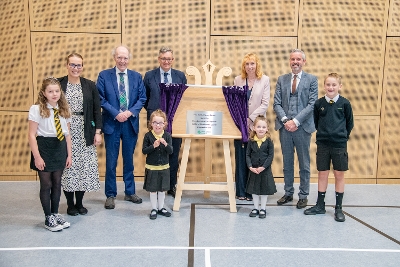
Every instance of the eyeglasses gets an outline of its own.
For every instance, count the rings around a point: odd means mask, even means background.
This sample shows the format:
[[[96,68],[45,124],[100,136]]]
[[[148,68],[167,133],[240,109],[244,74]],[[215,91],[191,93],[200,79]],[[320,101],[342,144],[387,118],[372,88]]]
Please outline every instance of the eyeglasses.
[[[156,121],[152,122],[152,125],[157,126],[162,126],[166,123],[162,122],[154,122]]]
[[[81,69],[83,66],[84,65],[80,64],[69,63],[69,65],[72,69],[73,68]]]
[[[166,62],[170,62],[174,60],[174,58],[159,58],[161,61]]]

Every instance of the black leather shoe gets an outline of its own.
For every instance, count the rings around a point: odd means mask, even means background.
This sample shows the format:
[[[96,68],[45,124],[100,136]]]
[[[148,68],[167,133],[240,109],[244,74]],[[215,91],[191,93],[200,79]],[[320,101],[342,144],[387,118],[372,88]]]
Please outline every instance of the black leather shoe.
[[[267,210],[261,209],[259,213],[259,218],[262,219],[266,218],[266,211]]]
[[[75,208],[77,207],[68,207],[67,210],[67,214],[71,216],[75,216],[79,214],[78,209]]]
[[[293,201],[293,196],[284,195],[284,196],[280,198],[277,202],[278,205],[282,205],[287,203],[291,201]]]
[[[259,211],[256,209],[254,209],[250,212],[249,217],[257,217],[255,216],[259,215]]]
[[[299,199],[296,206],[299,210],[300,209],[305,208],[307,206],[308,200],[307,198],[303,199]]]
[[[168,189],[167,194],[171,195],[173,195],[171,196],[175,198],[176,192],[176,187],[172,187],[174,188],[169,190]]]
[[[324,203],[322,206],[322,204],[318,205],[318,204],[314,206],[305,210],[304,209],[304,214],[307,215],[308,215],[325,214],[326,212]]]
[[[345,220],[345,215],[343,213],[341,208],[335,208],[335,215],[334,217],[336,221],[340,222],[344,222]]]
[[[165,208],[160,209],[162,210],[158,210],[158,214],[166,217],[170,217],[171,215],[170,211],[169,213]]]
[[[79,207],[75,206],[75,207],[81,216],[82,215],[86,215],[88,212],[88,211],[85,207],[81,206],[83,207]]]
[[[150,219],[153,220],[157,218],[157,210],[156,209],[152,209],[150,215]]]

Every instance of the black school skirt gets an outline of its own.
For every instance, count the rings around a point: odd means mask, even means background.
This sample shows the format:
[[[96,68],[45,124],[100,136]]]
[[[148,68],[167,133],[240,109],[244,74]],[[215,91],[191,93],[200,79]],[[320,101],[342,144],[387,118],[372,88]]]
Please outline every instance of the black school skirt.
[[[51,172],[61,170],[65,168],[67,156],[67,147],[65,138],[60,142],[57,137],[49,137],[37,136],[36,138],[38,146],[39,152],[45,163],[45,167],[43,171],[46,172]],[[31,157],[30,168],[33,170],[39,171],[35,165],[33,154],[31,152]]]

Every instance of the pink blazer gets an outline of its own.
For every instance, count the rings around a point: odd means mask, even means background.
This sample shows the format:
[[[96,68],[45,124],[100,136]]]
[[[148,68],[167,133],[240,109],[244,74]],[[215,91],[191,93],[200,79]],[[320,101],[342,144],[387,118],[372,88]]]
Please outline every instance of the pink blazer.
[[[248,128],[250,131],[253,127],[253,122],[258,115],[265,115],[269,105],[270,97],[270,81],[268,76],[262,75],[261,79],[256,80],[253,86],[251,95],[248,102],[249,111],[248,118]],[[234,85],[243,87],[242,86],[246,85],[246,80],[241,78],[241,76],[237,76],[234,80]]]

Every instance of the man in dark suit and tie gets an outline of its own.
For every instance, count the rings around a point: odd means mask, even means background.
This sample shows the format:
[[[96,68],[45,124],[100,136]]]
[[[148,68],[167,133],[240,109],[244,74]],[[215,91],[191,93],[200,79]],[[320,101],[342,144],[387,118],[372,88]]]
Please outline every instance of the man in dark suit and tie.
[[[173,51],[167,47],[162,47],[159,52],[158,61],[160,66],[155,69],[147,72],[144,77],[144,83],[146,90],[147,102],[146,100],[145,108],[147,111],[147,120],[149,120],[152,112],[160,107],[160,92],[159,83],[175,83],[186,84],[187,80],[185,74],[178,70],[172,68],[173,60],[174,62]],[[177,178],[177,173],[179,164],[178,160],[182,139],[180,138],[172,138],[173,152],[170,156],[169,160],[170,170],[170,189],[167,193],[175,197]]]
[[[128,48],[124,46],[118,46],[112,51],[113,59],[117,65],[113,68],[101,71],[99,74],[96,85],[99,92],[102,109],[103,127],[106,155],[105,193],[107,198],[105,205],[105,209],[115,209],[115,204],[114,200],[117,194],[116,177],[116,169],[119,152],[120,140],[122,140],[123,174],[123,178],[125,185],[125,200],[140,204],[143,200],[137,196],[135,192],[133,157],[139,130],[139,114],[146,101],[146,91],[140,74],[127,68],[131,55]]]
[[[293,49],[290,54],[290,61],[291,73],[280,76],[277,81],[273,107],[276,114],[275,130],[279,130],[279,134],[283,159],[283,166],[285,195],[277,201],[277,205],[282,205],[293,200],[294,189],[293,185],[294,179],[294,151],[296,150],[299,163],[300,186],[298,195],[299,199],[296,206],[299,209],[306,207],[308,201],[310,177],[310,153],[309,153],[311,134],[316,130],[313,119],[313,110],[314,104],[318,97],[318,81],[316,76],[307,73],[301,70],[306,62],[306,57],[304,52],[299,49]]]

